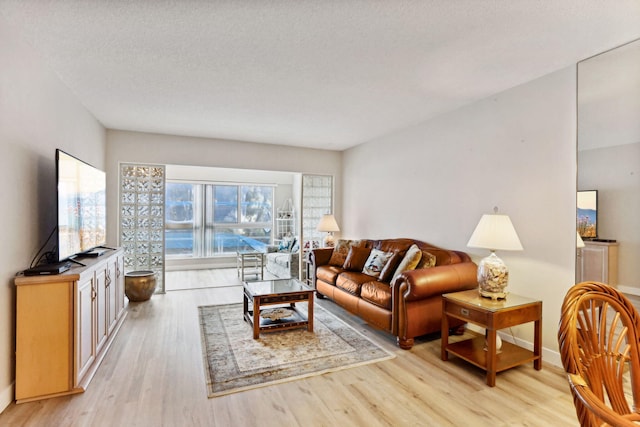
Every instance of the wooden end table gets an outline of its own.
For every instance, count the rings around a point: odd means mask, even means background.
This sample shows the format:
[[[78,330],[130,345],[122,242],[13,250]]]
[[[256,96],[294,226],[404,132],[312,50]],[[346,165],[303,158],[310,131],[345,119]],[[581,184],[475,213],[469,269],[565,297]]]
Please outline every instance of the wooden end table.
[[[253,328],[253,338],[258,340],[260,332],[267,332],[297,328],[306,327],[309,332],[313,332],[313,308],[314,290],[296,279],[279,279],[272,280],[249,282],[243,282],[244,293],[243,300],[244,318]],[[264,306],[288,304],[285,308],[291,311],[292,315],[279,319],[261,318],[261,311]],[[307,301],[307,312],[306,316],[297,309],[294,303]],[[249,307],[249,301],[253,302],[251,307]]]
[[[498,300],[493,300],[479,296],[478,290],[473,290],[444,294],[442,298],[443,304],[441,357],[444,361],[448,360],[448,353],[455,355],[472,364],[483,369],[487,372],[486,381],[489,386],[495,386],[496,373],[532,361],[536,370],[540,370],[542,366],[542,302],[509,293],[506,299]],[[496,350],[496,334],[497,330],[522,324],[534,321],[534,348],[533,352],[508,342],[503,342],[500,352]],[[482,336],[449,344],[449,318],[459,319],[486,328],[487,332],[486,339]]]

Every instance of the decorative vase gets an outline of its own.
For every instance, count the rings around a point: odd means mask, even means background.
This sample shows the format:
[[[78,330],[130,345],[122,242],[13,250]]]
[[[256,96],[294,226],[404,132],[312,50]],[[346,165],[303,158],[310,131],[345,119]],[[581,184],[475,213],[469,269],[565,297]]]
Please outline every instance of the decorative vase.
[[[149,300],[155,291],[156,287],[156,274],[152,271],[134,271],[125,274],[125,293],[130,302],[140,302]]]
[[[507,294],[506,289],[508,285],[508,279],[509,275],[507,267],[501,259],[494,254],[496,253],[492,251],[490,255],[479,262],[477,273],[477,278],[479,285],[479,292],[481,296],[490,298],[495,300],[501,298],[506,298]]]

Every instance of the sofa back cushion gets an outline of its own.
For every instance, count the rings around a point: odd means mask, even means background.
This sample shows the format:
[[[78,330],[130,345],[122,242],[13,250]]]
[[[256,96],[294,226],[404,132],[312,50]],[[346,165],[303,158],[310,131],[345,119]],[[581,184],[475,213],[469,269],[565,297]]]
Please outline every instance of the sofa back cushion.
[[[376,249],[372,249],[366,261],[362,272],[376,278],[380,277],[381,273],[386,265],[390,260],[394,254],[394,252],[386,252]]]
[[[395,272],[403,257],[400,252],[395,252],[384,267],[380,274],[379,281],[389,283]]]
[[[362,247],[352,246],[349,251],[343,266],[345,270],[361,272],[363,269],[371,251],[371,249],[366,247]]]
[[[412,270],[416,268],[420,261],[422,256],[422,252],[417,245],[413,244],[408,250],[400,263],[396,269],[391,279],[392,284],[398,276],[404,272]]]
[[[430,268],[436,265],[436,260],[437,262],[436,256],[425,250],[421,250],[422,254],[420,261],[416,267],[416,269]]]
[[[344,264],[350,248],[354,246],[357,247],[361,245],[361,240],[353,240],[339,239],[336,244],[334,248],[330,259],[328,264],[335,266],[342,267]]]

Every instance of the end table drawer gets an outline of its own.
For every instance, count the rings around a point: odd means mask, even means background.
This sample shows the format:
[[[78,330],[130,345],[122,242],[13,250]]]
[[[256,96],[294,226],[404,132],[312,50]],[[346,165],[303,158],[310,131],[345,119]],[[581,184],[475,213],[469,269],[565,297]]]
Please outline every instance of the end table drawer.
[[[486,313],[480,312],[469,308],[469,307],[449,301],[447,301],[445,310],[447,314],[460,319],[467,320],[471,322],[478,322],[484,324],[487,322],[487,317]]]

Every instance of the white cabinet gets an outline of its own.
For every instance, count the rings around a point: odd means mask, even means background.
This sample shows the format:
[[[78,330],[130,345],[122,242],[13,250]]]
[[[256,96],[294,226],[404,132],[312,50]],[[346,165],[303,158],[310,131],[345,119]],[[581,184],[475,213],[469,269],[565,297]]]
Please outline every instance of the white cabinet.
[[[113,250],[100,257],[81,259],[87,266],[74,266],[64,274],[45,276],[20,276],[15,279],[16,291],[16,399],[17,403],[81,392],[85,390],[99,366],[125,317],[123,250]]]
[[[76,378],[83,378],[95,360],[96,352],[96,335],[94,318],[95,316],[95,301],[96,297],[95,278],[92,270],[81,275],[78,283],[76,317],[77,330],[76,339]]]
[[[585,247],[578,250],[578,259],[576,265],[576,283],[587,281],[594,281],[608,284],[616,287],[618,278],[618,248],[619,244],[616,242],[603,242],[585,241]]]

